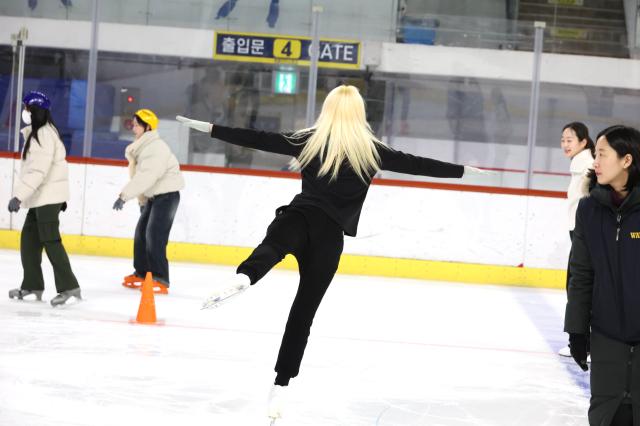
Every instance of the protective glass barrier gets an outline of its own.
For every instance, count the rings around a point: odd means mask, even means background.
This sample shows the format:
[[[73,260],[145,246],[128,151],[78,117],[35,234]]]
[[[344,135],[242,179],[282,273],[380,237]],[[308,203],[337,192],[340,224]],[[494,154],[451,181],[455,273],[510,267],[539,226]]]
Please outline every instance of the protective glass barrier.
[[[398,17],[398,42],[406,43],[508,50],[532,51],[534,43],[533,21],[546,22],[544,52],[629,58],[629,47],[625,9],[621,3],[570,1],[529,2],[480,0],[471,2],[455,2],[440,0],[421,1],[415,0],[402,0]]]
[[[626,89],[622,88],[541,83],[540,112],[538,117],[536,150],[534,154],[534,166],[533,187],[537,189],[564,190],[568,181],[570,159],[566,158],[560,146],[560,141],[563,127],[572,122],[582,122],[588,127],[590,135],[595,143],[598,132],[612,125],[621,124],[639,128],[638,104],[640,103],[640,90]]]
[[[275,132],[296,130],[305,126],[305,115],[308,69],[300,67],[237,63],[166,57],[154,57],[105,52],[101,52],[98,61],[97,99],[102,98],[103,102],[96,101],[92,157],[123,159],[126,145],[134,139],[131,130],[133,116],[138,109],[149,108],[160,118],[159,132],[177,155],[181,163],[214,166],[247,167],[280,170],[287,167],[288,158],[237,147],[217,141],[208,135],[182,126],[174,118],[178,114],[201,120],[234,127],[246,127]],[[322,69],[319,74],[316,111],[320,110],[322,101],[330,89],[343,82],[358,85],[366,97],[371,96],[376,105],[369,110],[374,126],[379,127],[384,103],[384,91],[375,92],[362,72]]]
[[[99,14],[99,45],[90,156],[124,160],[124,148],[132,141],[131,120],[138,108],[151,108],[160,118],[159,131],[183,164],[255,168],[275,170],[286,169],[288,158],[231,146],[179,125],[173,118],[178,114],[226,125],[281,132],[305,127],[308,74],[308,65],[214,58],[213,30],[309,35],[311,2],[304,1],[289,8],[254,2],[220,2],[214,6],[206,2],[113,1],[101,3]],[[329,90],[344,82],[358,86],[366,101],[368,118],[376,134],[395,148],[435,158],[492,169],[497,175],[477,177],[467,183],[525,189],[529,157],[527,143],[532,82],[525,77],[512,80],[507,76],[478,78],[461,75],[457,76],[419,76],[384,72],[364,66],[362,62],[348,68],[321,67],[318,75],[316,114]],[[70,155],[83,156],[89,56],[91,1],[47,2],[9,0],[0,4],[1,19],[17,33],[21,18],[35,25],[26,44],[24,91],[39,89],[49,94],[53,102],[52,113]],[[562,126],[571,121],[584,121],[594,135],[607,125],[620,122],[637,126],[638,90],[613,87],[542,83],[536,141],[532,159],[532,189],[564,190],[568,181],[568,162],[558,147]],[[443,42],[451,45],[526,50],[532,36],[532,24],[520,21],[516,26],[508,13],[470,18],[472,12],[412,11],[415,3],[409,2],[406,10],[399,15],[404,25],[420,13],[440,16],[441,23],[449,22],[488,27],[478,32],[490,36],[489,28],[509,37],[495,40],[494,45],[471,42],[475,37],[460,37],[468,43]],[[357,31],[365,31],[359,41],[387,40],[396,23],[397,9],[367,3],[378,29],[368,25],[362,13],[348,22],[339,21],[337,4],[327,2],[320,23],[320,37],[357,37]],[[12,94],[15,90],[16,54],[9,43],[0,45],[0,150],[12,150]],[[544,47],[555,37],[546,26]],[[355,1],[344,7],[365,9],[364,3]],[[410,177],[383,173],[383,177],[414,179]],[[447,22],[443,15],[465,18]],[[61,36],[73,32],[74,38]]]
[[[222,29],[230,31],[308,35],[311,22],[310,18],[312,3],[319,3],[308,0],[298,0],[294,2],[281,2],[277,0],[230,0],[213,2],[204,0],[197,1],[175,0],[111,0],[102,2],[100,22],[140,25],[205,29]],[[324,9],[320,32],[336,38],[352,38],[383,41],[393,41],[395,37],[395,29],[397,12],[389,0],[354,0],[346,2],[341,0],[327,0],[320,2]]]
[[[3,21],[2,30],[3,35],[0,41],[0,150],[7,151],[19,150],[23,141],[19,136],[19,147],[15,143],[15,126],[16,102],[20,103],[25,93],[35,89],[44,93],[51,99],[51,114],[69,155],[82,155],[86,103],[87,61],[90,45],[90,26],[85,22],[89,17],[92,1],[82,0],[52,2],[32,0],[18,1],[2,1],[0,8],[0,17]],[[24,60],[21,73],[20,60],[20,50],[16,45],[15,36],[22,31],[24,38]],[[22,92],[17,93],[19,83],[22,78]],[[73,34],[72,40],[64,34]],[[19,127],[24,127],[24,123],[20,122]],[[58,45],[62,47],[48,47]]]
[[[270,39],[249,38],[256,34],[277,32],[294,36],[309,37],[311,1],[282,5],[251,1],[217,3],[214,8],[209,2],[176,2],[143,1],[125,2],[114,1],[102,4],[99,17],[100,49],[98,56],[95,112],[91,156],[101,158],[124,159],[124,149],[134,139],[131,130],[133,114],[141,108],[151,109],[160,119],[159,134],[173,149],[181,163],[212,166],[246,167],[278,170],[287,169],[288,158],[232,146],[212,139],[207,135],[184,127],[174,120],[177,114],[228,126],[247,127],[275,132],[295,130],[305,126],[309,66],[286,60],[288,54],[305,54],[305,45],[293,43],[272,47],[281,57],[274,63],[255,55],[269,50]],[[352,37],[365,27],[365,33],[358,36],[390,39],[395,20],[395,12],[390,7],[380,8],[368,18],[349,19],[349,25],[332,2],[327,2],[320,26],[320,38]],[[328,46],[321,55],[328,60],[351,62],[340,68],[324,67],[319,70],[316,112],[320,107],[326,93],[340,83],[348,81],[367,91],[366,73],[360,70],[362,47]],[[382,111],[385,92],[377,93],[378,110]],[[228,53],[229,49],[235,54],[230,58],[213,58],[218,53]],[[157,32],[162,27],[176,36],[167,38]],[[365,2],[349,2],[349,6],[355,10]]]
[[[496,171],[495,175],[481,178],[477,183],[494,186],[524,187],[527,158],[527,133],[529,109],[530,83],[459,77],[442,77],[434,76],[421,79],[401,78],[382,80],[386,86],[386,104],[384,133],[389,144],[394,148],[441,160],[475,166]],[[382,177],[397,177],[392,173],[384,172]],[[420,180],[434,180],[428,178],[414,177]]]

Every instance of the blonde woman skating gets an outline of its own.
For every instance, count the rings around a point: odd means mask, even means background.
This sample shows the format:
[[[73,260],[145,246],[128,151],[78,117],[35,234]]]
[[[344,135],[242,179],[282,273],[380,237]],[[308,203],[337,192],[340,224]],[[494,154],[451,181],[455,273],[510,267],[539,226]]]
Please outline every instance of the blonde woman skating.
[[[197,130],[210,133],[212,137],[237,145],[294,157],[302,176],[302,190],[289,205],[278,208],[263,241],[237,269],[237,274],[230,278],[229,287],[211,296],[205,303],[204,308],[214,307],[257,282],[288,254],[294,255],[299,263],[300,283],[288,319],[275,368],[277,374],[271,396],[269,416],[274,419],[280,417],[282,394],[290,379],[297,376],[315,314],[337,270],[343,247],[344,235],[355,236],[362,207],[373,176],[381,169],[403,173],[445,178],[461,178],[465,172],[485,173],[479,169],[406,154],[389,148],[374,136],[366,119],[364,102],[356,87],[343,85],[332,90],[325,99],[321,113],[313,127],[287,135],[245,129],[231,128],[178,116],[177,120]]]

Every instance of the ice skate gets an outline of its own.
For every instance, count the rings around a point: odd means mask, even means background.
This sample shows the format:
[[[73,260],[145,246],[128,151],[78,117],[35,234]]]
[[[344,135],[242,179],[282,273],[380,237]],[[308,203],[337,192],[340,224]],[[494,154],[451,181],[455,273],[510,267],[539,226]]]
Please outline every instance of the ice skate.
[[[51,300],[51,305],[54,307],[65,304],[71,297],[75,297],[78,300],[82,300],[80,287],[75,289],[64,291],[60,293]]]
[[[565,357],[571,357],[570,348],[568,345],[563,347],[558,351],[558,355]]]
[[[270,425],[275,425],[277,420],[281,419],[284,408],[285,402],[285,398],[287,391],[288,386],[273,385],[269,396],[268,407],[268,416],[271,421]]]
[[[155,294],[164,294],[166,295],[170,292],[168,291],[169,287],[168,286],[164,284],[154,280],[153,283],[153,290]]]
[[[41,290],[31,290],[17,289],[13,289],[9,291],[9,298],[11,299],[15,299],[22,300],[27,296],[31,295],[35,295],[37,301],[42,301],[42,297],[43,291]]]
[[[125,287],[133,289],[140,289],[144,280],[144,277],[141,277],[134,272],[130,275],[124,277],[122,285]]]
[[[226,302],[233,297],[236,296],[246,290],[250,285],[250,281],[249,277],[243,274],[236,274],[231,280],[232,282],[230,286],[215,293],[208,297],[203,304],[201,309],[208,309],[215,308]]]
[[[134,273],[125,277],[122,285],[127,288],[141,290],[144,281],[144,277],[141,277],[134,272]],[[155,294],[168,294],[168,286],[165,284],[155,280],[153,280],[153,289]]]

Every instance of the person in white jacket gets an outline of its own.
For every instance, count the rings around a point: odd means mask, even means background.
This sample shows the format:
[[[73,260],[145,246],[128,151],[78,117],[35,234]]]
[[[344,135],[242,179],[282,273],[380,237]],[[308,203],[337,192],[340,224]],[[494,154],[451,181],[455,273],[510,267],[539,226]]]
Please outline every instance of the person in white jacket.
[[[133,117],[133,132],[136,139],[125,149],[125,155],[129,163],[130,180],[122,190],[113,207],[116,210],[121,210],[126,202],[134,198],[138,199],[142,211],[135,231],[134,244],[134,273],[124,278],[123,286],[130,288],[140,288],[147,272],[151,272],[153,276],[154,292],[167,295],[170,284],[169,269],[166,251],[170,232],[180,200],[180,192],[185,186],[178,161],[168,146],[159,136],[157,131],[158,117],[149,109],[140,109]]]
[[[22,118],[27,126],[21,131],[25,141],[21,155],[22,159],[20,172],[14,191],[14,197],[10,200],[8,208],[10,212],[16,212],[21,208],[27,208],[28,212],[21,233],[20,252],[24,273],[21,288],[9,291],[9,298],[22,300],[27,296],[33,295],[40,301],[44,290],[44,281],[41,266],[43,248],[53,267],[56,288],[58,293],[51,301],[53,307],[64,304],[72,297],[81,300],[81,291],[77,280],[71,268],[68,256],[62,243],[59,228],[59,213],[66,209],[66,203],[69,197],[68,167],[66,160],[66,151],[56,127],[51,118],[50,101],[46,95],[40,92],[31,91],[23,99],[24,107]]]
[[[563,127],[561,142],[561,146],[565,156],[571,159],[570,168],[571,178],[567,192],[568,220],[568,226],[570,239],[573,240],[573,231],[575,227],[575,220],[577,208],[579,201],[584,195],[582,187],[583,182],[589,171],[593,166],[595,151],[595,145],[589,135],[588,129],[586,125],[580,122],[572,122]],[[569,347],[565,346],[559,350],[559,355],[569,357],[571,356]],[[567,268],[567,289],[570,276],[569,268]]]

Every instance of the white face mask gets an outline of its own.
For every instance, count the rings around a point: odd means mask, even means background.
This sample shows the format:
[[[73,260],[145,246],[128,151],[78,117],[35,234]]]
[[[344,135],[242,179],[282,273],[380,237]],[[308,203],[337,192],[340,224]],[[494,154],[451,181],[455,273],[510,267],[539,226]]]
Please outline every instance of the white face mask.
[[[31,125],[32,121],[31,118],[31,114],[29,111],[25,110],[23,110],[21,115],[22,117],[23,122],[27,125]]]

